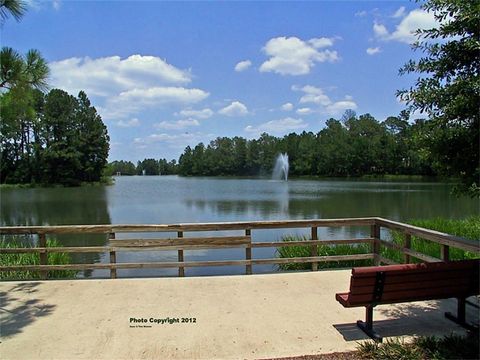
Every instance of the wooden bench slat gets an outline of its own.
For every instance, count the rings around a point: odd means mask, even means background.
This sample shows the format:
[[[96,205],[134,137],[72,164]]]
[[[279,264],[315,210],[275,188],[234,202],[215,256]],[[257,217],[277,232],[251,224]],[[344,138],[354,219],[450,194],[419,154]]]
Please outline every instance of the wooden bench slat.
[[[392,265],[383,266],[380,268],[376,266],[372,267],[353,268],[352,273],[356,278],[369,277],[374,273],[381,271],[388,271],[390,275],[401,274],[406,274],[410,271],[414,273],[428,273],[435,270],[438,271],[444,269],[454,270],[467,269],[478,269],[478,259],[471,260],[466,260],[449,262],[427,263],[414,264]]]
[[[470,279],[466,278],[456,279],[452,284],[452,279],[445,279],[432,282],[418,282],[398,283],[394,283],[386,282],[383,289],[383,295],[390,292],[405,291],[415,291],[419,289],[432,288],[430,289],[440,288],[440,289],[448,287],[451,288],[457,286],[459,287],[464,286],[471,285]],[[372,294],[374,284],[366,286],[355,286],[350,289],[351,296],[366,294]]]
[[[410,291],[403,291],[391,292],[384,294],[378,304],[419,301],[457,297],[466,297],[474,295],[476,292],[472,290],[469,284],[457,287],[447,287],[442,289],[438,288],[430,289],[419,289],[414,292]],[[366,294],[364,295],[354,295],[348,297],[348,302],[357,306],[365,306],[370,305],[374,302],[372,294]]]

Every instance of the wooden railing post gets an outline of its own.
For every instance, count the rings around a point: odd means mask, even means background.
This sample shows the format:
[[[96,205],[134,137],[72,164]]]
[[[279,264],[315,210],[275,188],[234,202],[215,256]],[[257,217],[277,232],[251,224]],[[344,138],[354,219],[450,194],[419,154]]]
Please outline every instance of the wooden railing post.
[[[440,252],[441,250],[440,256],[443,261],[449,261],[449,246],[447,245],[441,244]]]
[[[407,233],[405,233],[404,236],[404,248],[408,249],[409,251],[411,248],[411,235]],[[411,258],[409,254],[404,253],[404,263],[408,263],[407,264],[411,262]]]
[[[318,228],[316,227],[311,227],[311,240],[318,240]],[[314,257],[318,256],[318,246],[316,245],[311,245],[311,256]],[[318,269],[318,262],[313,262],[312,265],[312,271],[317,271]]]
[[[373,247],[374,261],[374,265],[377,266],[381,263],[379,258],[380,252],[380,241],[379,243],[380,237],[380,226],[377,224],[373,224],[375,225],[371,225],[371,235],[370,233],[371,238],[374,238]]]
[[[44,251],[39,254],[40,260],[40,265],[47,265],[48,263],[48,257],[47,250]],[[47,246],[46,239],[46,234],[42,233],[40,233],[39,235],[38,233],[39,239],[39,247],[45,248],[46,250]],[[48,279],[48,271],[44,270],[40,271],[40,277],[43,281],[44,280]]]
[[[113,249],[111,252],[110,250],[110,264],[116,264],[116,253]],[[117,273],[115,268],[111,268],[110,271],[110,275],[111,279],[113,279],[117,278]],[[109,233],[108,238],[110,240],[115,239],[115,233]]]
[[[251,238],[250,240],[250,245],[247,246],[245,250],[246,260],[251,260],[252,258],[252,253],[251,242]],[[251,264],[247,264],[246,267],[246,274],[248,275],[252,274],[252,266]],[[245,236],[251,236],[251,229],[246,229],[245,232]]]
[[[184,262],[184,250],[178,250],[178,262]],[[178,275],[179,277],[183,277],[185,276],[185,272],[184,267],[180,266],[179,265],[178,271]],[[182,238],[183,236],[183,231],[178,231],[177,234],[178,238]]]

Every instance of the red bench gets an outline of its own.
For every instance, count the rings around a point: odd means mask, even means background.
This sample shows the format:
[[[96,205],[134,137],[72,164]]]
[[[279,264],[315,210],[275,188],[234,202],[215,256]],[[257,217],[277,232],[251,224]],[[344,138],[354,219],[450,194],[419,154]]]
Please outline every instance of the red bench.
[[[366,321],[357,320],[357,326],[373,339],[381,343],[382,339],[373,329],[373,309],[376,305],[439,299],[458,298],[457,317],[450,313],[445,313],[446,317],[466,328],[474,327],[466,322],[465,315],[466,297],[479,294],[479,277],[480,259],[458,261],[399,265],[353,268],[352,272],[349,293],[336,293],[336,299],[345,307],[366,307]]]

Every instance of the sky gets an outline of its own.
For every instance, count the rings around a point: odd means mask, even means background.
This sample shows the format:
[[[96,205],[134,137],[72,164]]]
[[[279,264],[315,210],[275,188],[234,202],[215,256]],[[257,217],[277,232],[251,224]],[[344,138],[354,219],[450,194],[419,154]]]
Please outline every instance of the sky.
[[[415,76],[399,76],[399,69],[410,59],[421,56],[411,49],[414,29],[435,27],[433,16],[420,9],[418,3],[406,1],[298,1],[294,2],[250,1],[167,2],[155,1],[50,1],[28,0],[29,10],[20,22],[8,18],[1,30],[1,43],[23,53],[37,48],[50,65],[50,88],[60,88],[76,96],[80,90],[84,90],[107,126],[110,137],[110,160],[177,159],[187,145],[206,144],[220,136],[254,138],[265,132],[275,136],[282,136],[291,132],[320,131],[329,118],[340,118],[347,108],[353,110],[359,115],[369,113],[380,121],[399,114],[405,107],[396,97],[396,91],[414,85]]]

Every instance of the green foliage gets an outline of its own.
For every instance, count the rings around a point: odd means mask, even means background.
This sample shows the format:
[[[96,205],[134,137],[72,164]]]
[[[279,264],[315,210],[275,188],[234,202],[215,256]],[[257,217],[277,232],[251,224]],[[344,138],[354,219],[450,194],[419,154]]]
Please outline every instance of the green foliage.
[[[49,75],[49,69],[46,60],[43,58],[38,50],[29,50],[25,56],[23,56],[13,49],[9,47],[3,47],[0,53],[0,88],[12,89],[15,87],[24,87],[26,86],[43,90],[47,88],[46,81]]]
[[[83,91],[76,98],[59,89],[53,89],[46,95],[28,86],[14,86],[11,90],[0,95],[0,100],[2,121],[0,125],[1,134],[0,138],[1,144],[0,183],[24,183],[78,185],[84,182],[100,182],[107,161],[109,146],[109,139],[106,127]]]
[[[480,140],[479,136],[480,114],[478,107],[480,100],[480,30],[480,2],[473,0],[428,0],[421,7],[432,14],[440,24],[439,28],[417,30],[418,41],[413,45],[414,50],[421,50],[426,56],[416,61],[411,60],[400,70],[400,74],[418,73],[424,75],[418,77],[414,86],[407,90],[398,91],[398,95],[409,104],[412,110],[422,110],[430,115],[427,147],[430,153],[437,171],[443,174],[457,177],[461,180],[460,191],[480,196],[479,185],[480,179],[479,156],[478,148]]]
[[[321,245],[317,246],[318,251],[317,256],[349,255],[371,253],[371,246],[367,244],[355,244],[353,245],[343,244],[337,245]],[[281,247],[277,249],[277,257],[282,258],[309,257],[312,256],[310,246],[296,246]],[[371,260],[351,260],[347,261],[339,261],[319,262],[318,269],[339,268],[345,268],[357,266],[369,266],[373,264]],[[279,264],[278,268],[283,271],[290,270],[307,270],[311,269],[311,263],[288,263],[286,264]],[[298,236],[285,236],[280,240],[285,242],[294,241],[305,241],[309,238]]]
[[[22,0],[2,0],[0,3],[0,13],[1,23],[3,24],[8,17],[11,16],[18,21],[22,18],[25,13],[27,9],[27,3]]]
[[[404,339],[392,338],[394,339],[386,339],[384,343],[377,343],[373,341],[368,341],[358,344],[357,348],[362,358],[384,360],[423,360],[425,353],[419,348],[406,343]]]
[[[409,113],[404,111],[397,117],[390,117],[384,122],[379,122],[369,114],[362,115],[357,118],[354,112],[347,112],[342,121],[334,119],[327,120],[325,128],[316,134],[310,132],[292,133],[280,138],[274,137],[264,133],[258,139],[248,140],[240,137],[228,138],[224,137],[216,139],[206,146],[202,142],[192,149],[189,145],[180,157],[178,170],[181,175],[192,176],[211,176],[224,175],[247,176],[270,175],[278,153],[288,153],[290,164],[290,174],[294,176],[354,176],[396,174],[411,175],[433,175],[429,153],[426,153],[423,141],[424,122],[418,120],[412,124],[408,123]]]
[[[164,158],[159,160],[151,159],[144,159],[143,161],[139,161],[136,167],[132,162],[128,161],[114,161],[110,163],[106,166],[105,173],[106,176],[113,176],[118,174],[123,176],[127,175],[142,175],[145,170],[145,175],[171,175],[177,173],[177,165],[176,160],[172,160],[169,162]]]
[[[472,332],[464,336],[455,334],[447,335],[442,338],[430,336],[428,337],[416,337],[410,343],[401,338],[386,339],[385,343],[378,343],[370,340],[358,344],[357,349],[360,357],[366,359],[391,360],[396,360],[400,359],[411,360],[435,359],[435,360],[458,359],[474,359],[478,358],[479,350],[479,344],[478,333]]]
[[[139,175],[159,175],[159,166],[158,162],[154,159],[146,159],[141,162],[138,162],[136,170],[138,176]]]
[[[37,265],[40,263],[39,253],[29,253],[17,254],[13,254],[0,254],[0,263],[4,266]],[[40,279],[40,275],[39,272],[31,271],[11,271],[7,272],[0,272],[0,280],[23,280]],[[47,265],[61,265],[70,264],[71,260],[69,253],[47,253]],[[21,237],[13,237],[13,240],[8,241],[4,239],[0,241],[0,248],[9,248],[32,247],[32,244]],[[57,279],[64,278],[74,278],[76,274],[76,271],[68,270],[58,270],[49,272],[47,277]],[[57,247],[62,246],[54,239],[47,239],[47,247]]]
[[[115,174],[126,175],[135,175],[136,173],[136,169],[135,165],[131,162],[123,161],[113,161],[106,166],[105,175],[110,176],[117,175]]]

